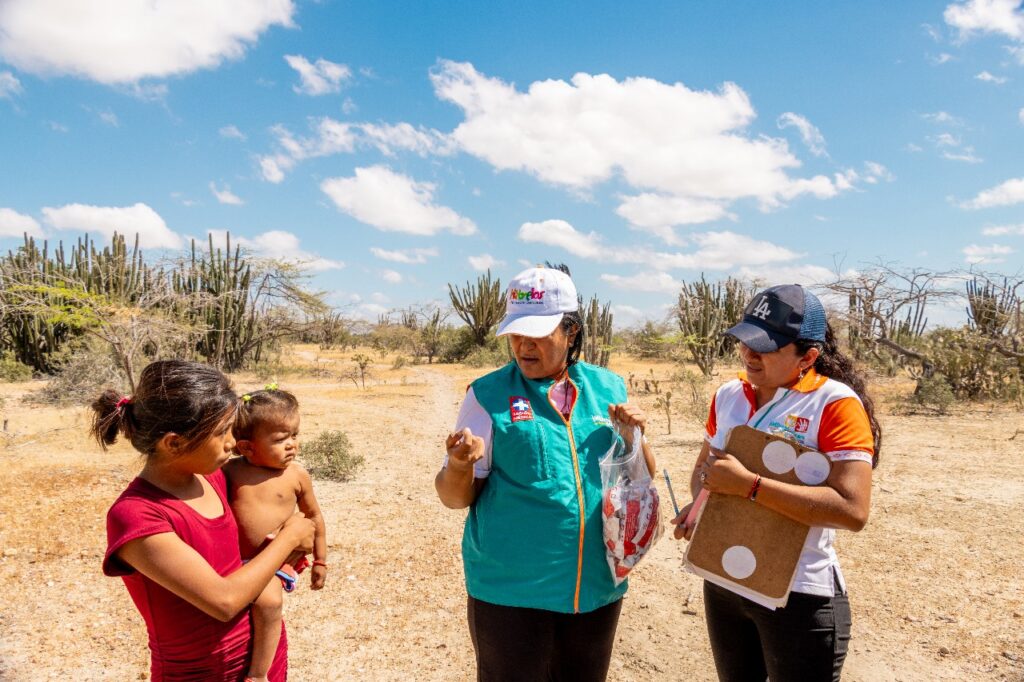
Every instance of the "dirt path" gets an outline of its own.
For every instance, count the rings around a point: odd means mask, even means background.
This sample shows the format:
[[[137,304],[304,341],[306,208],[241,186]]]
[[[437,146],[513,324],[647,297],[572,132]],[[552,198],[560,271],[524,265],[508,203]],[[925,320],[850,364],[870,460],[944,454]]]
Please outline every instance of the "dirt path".
[[[465,601],[459,545],[464,514],[440,506],[431,484],[441,458],[441,441],[453,421],[466,384],[482,371],[449,366],[423,366],[395,370],[377,369],[377,383],[366,390],[315,379],[285,379],[281,384],[295,391],[302,405],[304,434],[341,428],[368,462],[353,483],[317,482],[317,492],[327,516],[331,553],[328,586],[318,593],[302,587],[285,601],[295,679],[468,680],[473,678],[472,652],[465,624]],[[840,535],[839,550],[850,587],[854,613],[854,640],[844,679],[856,681],[903,680],[1024,679],[1024,609],[1021,501],[1024,497],[1024,462],[1017,442],[1007,440],[1024,421],[1016,413],[976,411],[947,418],[886,417],[887,450],[875,480],[873,516],[865,532]],[[138,469],[139,458],[126,446],[104,454],[86,440],[84,411],[24,406],[16,400],[31,385],[9,387],[6,414],[12,426],[0,451],[0,466],[5,474],[0,506],[0,588],[5,596],[0,615],[0,680],[27,680],[74,676],[84,679],[146,679],[149,664],[143,625],[120,582],[102,577],[99,568],[104,543],[103,516],[107,507]],[[699,580],[681,569],[682,546],[666,537],[637,570],[624,607],[610,680],[713,680],[714,674],[704,628]],[[637,397],[653,418],[649,432],[661,464],[683,481],[698,443],[694,426],[675,423],[671,437],[653,407],[653,396]],[[240,375],[237,386],[245,391],[263,382]]]

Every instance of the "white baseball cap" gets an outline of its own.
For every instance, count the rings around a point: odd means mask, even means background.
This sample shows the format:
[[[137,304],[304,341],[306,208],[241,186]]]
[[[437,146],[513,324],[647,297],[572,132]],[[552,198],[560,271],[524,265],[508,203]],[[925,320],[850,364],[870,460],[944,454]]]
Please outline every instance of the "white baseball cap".
[[[499,324],[496,332],[497,336],[512,334],[537,338],[547,336],[552,333],[563,319],[564,313],[578,311],[577,290],[570,277],[562,271],[549,268],[535,267],[523,271],[512,279],[506,293],[506,315]]]

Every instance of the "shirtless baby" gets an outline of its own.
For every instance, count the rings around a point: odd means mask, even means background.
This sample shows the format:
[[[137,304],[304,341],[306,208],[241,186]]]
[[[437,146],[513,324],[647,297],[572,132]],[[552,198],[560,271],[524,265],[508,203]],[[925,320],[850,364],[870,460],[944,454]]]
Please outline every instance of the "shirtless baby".
[[[296,507],[315,524],[314,558],[311,570],[311,588],[317,590],[324,586],[327,570],[327,549],[325,525],[308,472],[294,460],[298,452],[299,413],[297,400],[292,394],[270,385],[264,390],[245,395],[234,428],[237,452],[241,455],[223,467],[229,481],[231,506],[238,524],[242,559],[247,560],[256,554],[271,534],[275,533],[294,512]],[[293,589],[298,573],[308,565],[306,557],[298,555],[282,567],[254,603],[252,610],[253,628],[253,655],[247,678],[257,681],[265,680],[274,658],[281,634],[283,591]]]

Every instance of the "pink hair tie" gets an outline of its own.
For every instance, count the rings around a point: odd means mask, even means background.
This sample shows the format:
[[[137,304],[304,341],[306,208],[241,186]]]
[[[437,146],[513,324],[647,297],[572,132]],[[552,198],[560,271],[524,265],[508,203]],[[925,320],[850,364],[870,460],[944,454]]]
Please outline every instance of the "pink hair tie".
[[[121,410],[126,405],[130,403],[131,397],[125,396],[118,400],[116,407],[117,410]]]

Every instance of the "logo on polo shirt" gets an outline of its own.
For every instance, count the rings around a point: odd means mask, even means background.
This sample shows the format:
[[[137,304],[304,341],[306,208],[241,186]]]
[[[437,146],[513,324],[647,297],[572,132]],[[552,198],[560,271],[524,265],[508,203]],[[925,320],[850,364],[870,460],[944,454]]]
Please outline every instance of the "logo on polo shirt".
[[[512,423],[528,420],[533,420],[534,417],[530,403],[526,398],[519,396],[512,396],[510,399],[510,414]]]
[[[805,433],[809,430],[810,420],[807,418],[798,416],[794,414],[789,414],[786,419],[785,425],[787,429],[795,433]]]

